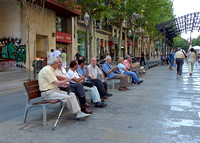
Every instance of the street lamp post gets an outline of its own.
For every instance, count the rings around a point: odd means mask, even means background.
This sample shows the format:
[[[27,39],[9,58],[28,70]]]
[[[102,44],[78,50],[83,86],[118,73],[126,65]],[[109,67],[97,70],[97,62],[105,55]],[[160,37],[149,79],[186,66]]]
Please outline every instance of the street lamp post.
[[[86,51],[85,49],[86,53],[85,56],[86,54],[86,59],[88,62],[88,44],[87,46],[88,42],[88,35],[87,28],[89,20],[89,16],[87,12],[86,12],[84,16],[84,19],[86,27],[86,47],[85,45]]]
[[[129,42],[128,51],[128,56],[130,53],[130,38],[132,34],[131,30],[128,31]]]

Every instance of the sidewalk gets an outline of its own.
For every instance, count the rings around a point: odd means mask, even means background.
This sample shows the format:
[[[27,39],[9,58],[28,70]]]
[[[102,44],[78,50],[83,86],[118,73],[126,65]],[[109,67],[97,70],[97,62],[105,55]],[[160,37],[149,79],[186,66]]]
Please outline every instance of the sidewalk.
[[[27,71],[23,70],[18,70],[20,71],[16,70],[18,71],[8,71],[0,72],[0,92],[4,92],[10,90],[18,88],[23,88],[23,82],[27,80],[28,80],[29,77],[28,76],[29,73]]]
[[[73,143],[151,143],[199,143],[200,137],[200,94],[199,90],[200,84],[200,69],[196,67],[192,77],[189,76],[187,72],[187,66],[184,64],[182,76],[177,75],[175,70],[169,70],[167,66],[158,66],[147,71],[143,77],[144,81],[141,85],[129,84],[130,91],[123,92],[118,90],[110,91],[114,95],[105,102],[109,105],[104,108],[96,108],[92,106],[91,108],[94,112],[91,117],[84,120],[78,121],[73,119],[73,115],[71,115],[67,109],[65,109],[59,121],[55,131],[51,130],[58,114],[59,110],[58,106],[48,108],[48,119],[47,126],[42,126],[42,110],[39,108],[32,110],[28,113],[27,123],[22,124],[24,106],[17,107],[18,101],[5,103],[5,109],[11,108],[11,114],[18,111],[18,116],[14,116],[8,120],[0,123],[0,143],[7,143],[58,143],[64,142]],[[16,99],[22,100],[24,95],[19,94]],[[0,111],[2,111],[2,102],[0,105]],[[14,109],[10,107],[14,104]],[[6,111],[0,117],[5,115]]]

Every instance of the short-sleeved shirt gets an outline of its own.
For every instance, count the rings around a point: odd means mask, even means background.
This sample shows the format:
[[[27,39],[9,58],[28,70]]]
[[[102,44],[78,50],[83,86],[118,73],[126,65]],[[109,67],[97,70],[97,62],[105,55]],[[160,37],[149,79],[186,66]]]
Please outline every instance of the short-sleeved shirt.
[[[54,54],[54,58],[55,56],[56,58],[60,56],[61,54],[62,53],[58,50],[57,50],[52,54]]]
[[[66,53],[61,53],[62,62],[66,62]]]
[[[52,58],[54,56],[52,51],[51,53],[50,51],[49,56],[49,58]]]
[[[126,68],[131,68],[131,65],[129,61],[128,60],[124,60],[123,64],[124,64]]]
[[[179,51],[175,53],[175,57],[173,58],[183,58],[184,60],[185,57],[183,53],[184,52]]]
[[[50,66],[48,66],[50,65],[46,66],[40,70],[39,75],[38,73],[38,77],[39,87],[40,91],[44,91],[52,89],[57,88],[57,86],[58,85],[54,84],[54,81],[58,80],[57,79],[55,75],[55,73],[54,69]]]
[[[170,53],[170,60],[174,60],[174,52],[170,52],[169,55]]]
[[[118,66],[117,66],[120,72],[120,73],[124,74],[125,71],[121,68],[126,68],[125,65],[124,65],[121,63],[119,63]]]
[[[105,62],[103,66],[102,65],[102,70],[106,73],[112,69],[112,65],[111,65],[106,62]],[[112,71],[111,73],[107,75],[110,79],[116,75],[117,74]]]
[[[75,78],[80,78],[80,77],[76,71],[72,71],[70,68],[68,71],[68,74],[70,78],[72,83],[77,83],[73,80],[71,79]]]
[[[58,69],[58,67],[55,71],[55,75],[57,76],[60,76],[70,78],[66,71],[62,66],[61,69]]]
[[[98,76],[99,73],[101,76],[102,72],[99,68],[98,66],[93,67],[93,65],[89,64],[91,65],[88,65],[89,76],[93,77],[95,80]]]

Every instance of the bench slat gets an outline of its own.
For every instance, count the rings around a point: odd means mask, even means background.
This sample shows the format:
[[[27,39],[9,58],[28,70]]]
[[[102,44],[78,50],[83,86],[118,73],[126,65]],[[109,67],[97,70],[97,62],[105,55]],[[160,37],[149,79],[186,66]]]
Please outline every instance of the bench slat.
[[[39,90],[35,90],[37,91],[29,92],[28,93],[29,100],[32,99],[36,98],[41,97],[40,91]]]
[[[38,80],[34,80],[34,81],[25,82],[24,84],[26,88],[27,87],[37,85],[38,85]]]
[[[37,102],[31,104],[33,105],[44,104],[48,104],[46,103],[51,104],[55,104],[61,101],[58,99],[53,99],[51,100],[44,100]]]
[[[36,86],[32,86],[26,87],[27,92],[31,92],[39,89],[39,85],[34,85]]]

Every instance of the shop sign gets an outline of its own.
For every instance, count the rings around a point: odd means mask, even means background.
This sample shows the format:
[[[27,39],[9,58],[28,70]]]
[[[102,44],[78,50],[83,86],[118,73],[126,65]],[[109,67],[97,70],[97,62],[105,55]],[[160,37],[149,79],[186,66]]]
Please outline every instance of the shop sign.
[[[59,42],[67,43],[71,44],[72,42],[72,35],[70,34],[57,31],[56,32],[56,41]]]

